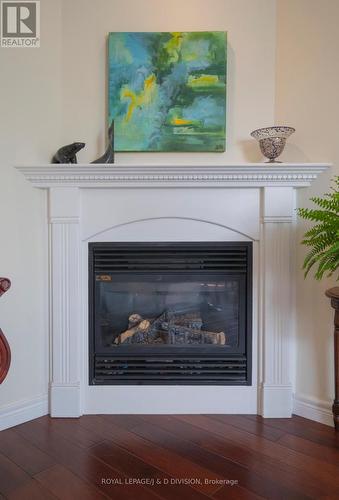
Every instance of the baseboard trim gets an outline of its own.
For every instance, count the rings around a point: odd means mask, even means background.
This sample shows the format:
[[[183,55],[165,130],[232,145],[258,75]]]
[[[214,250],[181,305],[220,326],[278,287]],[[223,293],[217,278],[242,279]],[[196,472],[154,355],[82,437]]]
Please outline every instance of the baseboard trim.
[[[164,386],[158,385],[149,386],[143,385],[137,386],[133,385],[97,386],[86,386],[83,395],[84,407],[83,414],[192,414],[212,413],[217,414],[257,414],[257,386],[190,386],[186,385],[174,386],[166,386],[166,394],[164,395]]]
[[[265,418],[291,418],[292,414],[292,385],[290,384],[281,385],[275,384],[268,384],[264,383],[261,388],[261,415]]]
[[[21,401],[9,404],[0,408],[0,431],[28,421],[49,414],[48,403],[48,394],[42,395],[35,398],[22,400]]]
[[[321,400],[301,394],[293,394],[293,413],[296,415],[333,427],[332,403]]]
[[[51,417],[66,418],[76,418],[80,417],[81,413],[80,408],[80,384],[78,383],[61,384],[55,383],[51,383],[50,388],[51,403],[50,407],[51,411]]]
[[[49,414],[48,403],[48,394],[34,398],[23,400],[7,405],[0,409],[0,431],[45,415]],[[332,404],[329,402],[310,397],[300,394],[293,394],[293,414],[333,427]]]

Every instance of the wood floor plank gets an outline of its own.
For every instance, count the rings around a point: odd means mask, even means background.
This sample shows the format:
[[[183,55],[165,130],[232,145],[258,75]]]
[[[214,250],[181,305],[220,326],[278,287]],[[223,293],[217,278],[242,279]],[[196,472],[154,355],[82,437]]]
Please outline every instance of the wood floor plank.
[[[213,499],[220,500],[259,500],[267,497],[262,497],[255,494],[239,486],[224,486],[213,495]]]
[[[123,482],[124,476],[85,450],[63,438],[58,433],[53,430],[53,418],[47,425],[42,422],[32,421],[13,428],[17,432],[37,447],[53,457],[59,463],[64,466],[75,474],[99,489],[99,490],[110,498],[118,498],[122,500],[136,500],[149,500],[154,497],[150,492],[140,486],[126,485],[122,489],[119,485],[103,483],[103,479],[111,478],[115,479],[118,478]]]
[[[109,441],[125,449],[143,460],[160,469],[171,476],[182,479],[189,478],[200,478],[203,484],[191,485],[196,489],[205,493],[211,494],[218,489],[215,485],[203,483],[206,477],[208,479],[223,478],[219,475],[213,473],[207,469],[183,457],[178,453],[171,452],[163,447],[154,444],[147,440],[140,437],[133,433],[106,421],[100,417],[89,415],[82,417],[81,425],[85,425],[89,428],[100,428],[100,431],[106,436],[107,442],[103,445],[98,445],[96,451],[103,453],[110,454]]]
[[[269,475],[263,480],[262,470],[265,465],[267,471],[267,464],[261,464],[261,467],[255,470],[242,463],[237,463],[232,459],[216,453],[187,440],[187,436],[177,436],[174,427],[170,433],[154,425],[149,425],[145,424],[135,427],[133,431],[139,435],[171,450],[175,450],[179,451],[181,455],[206,468],[227,479],[238,480],[240,485],[255,494],[270,498],[290,498],[301,499],[303,491],[307,490],[308,482],[313,478],[307,477],[299,489],[298,484],[292,483],[286,474],[285,481],[280,480],[279,475]],[[309,489],[309,494],[313,493],[317,485],[315,481],[313,487]],[[319,495],[322,491],[318,488]]]
[[[288,425],[297,426],[301,425],[310,429],[314,428],[313,429],[317,431],[332,437],[335,433],[333,424],[332,426],[325,425],[315,421],[307,419],[303,417],[295,415],[292,415],[292,418],[278,418],[270,419],[264,418],[259,415],[243,415],[247,418],[261,420],[268,423],[273,423],[275,422],[281,424],[287,423]]]
[[[329,435],[333,435],[334,433],[334,425],[328,426],[330,425],[325,425],[319,422],[307,419],[303,417],[295,415],[292,415],[292,418],[287,420],[289,420],[290,420],[296,424],[301,424],[308,427],[327,434]],[[259,415],[252,415],[252,417],[256,417]],[[286,419],[278,419],[281,420],[286,420]]]
[[[259,422],[264,422],[265,426],[285,431],[285,432],[308,440],[313,442],[337,449],[339,449],[339,434],[335,433],[333,429],[327,426],[320,427],[312,425],[305,425],[305,419],[264,419],[259,416],[255,416],[250,419]]]
[[[103,440],[100,435],[93,431],[90,432],[86,429],[80,425],[78,419],[70,418],[58,418],[53,421],[53,430],[59,433],[62,437],[75,444],[83,448],[87,448],[99,443]],[[40,423],[47,424],[51,421],[45,416],[35,420]]]
[[[181,421],[172,416],[156,415],[140,416],[145,421],[151,423],[153,427],[157,426],[170,432],[183,440],[189,440],[202,448],[233,461],[246,467],[258,475],[261,479],[265,481],[267,477],[283,489],[284,487],[288,487],[300,494],[304,494],[312,496],[316,492],[320,494],[326,491],[331,492],[337,489],[320,482],[310,474],[302,470],[297,470],[288,464],[281,461],[278,456],[274,459],[256,451],[227,439],[227,437],[217,435],[210,432]]]
[[[208,415],[209,417],[233,426],[237,428],[272,441],[276,441],[282,437],[286,432],[286,430],[276,429],[276,428],[264,425],[262,420],[252,420],[245,417],[241,415],[225,415],[216,414],[212,415]]]
[[[333,465],[339,466],[339,449],[334,448],[325,446],[291,434],[286,434],[278,440],[278,443],[286,447],[304,454],[318,459],[322,461],[325,461]]]
[[[79,498],[82,500],[98,500],[107,499],[108,497],[100,492],[67,469],[61,465],[54,465],[54,466],[35,475],[35,479],[54,495],[61,500],[73,500]]]
[[[151,485],[149,489],[159,494],[162,498],[170,500],[176,500],[179,498],[185,498],[185,500],[202,500],[208,497],[188,486],[182,486],[177,484],[173,484],[173,477],[139,458],[126,450],[118,446],[111,442],[107,442],[108,447],[94,447],[89,451],[107,464],[112,466],[127,476],[131,476],[142,479],[149,478],[154,479],[154,485]]]
[[[52,466],[56,463],[51,457],[37,448],[31,445],[28,441],[24,439],[11,429],[0,432],[0,452],[24,470],[26,472],[33,475]]]
[[[26,482],[7,495],[6,500],[56,500],[57,498],[40,484],[32,477],[28,482]]]
[[[133,428],[140,424],[140,421],[142,417],[142,415],[101,415],[102,418],[107,421],[113,424],[117,425],[126,429],[127,430],[133,430]]]
[[[30,481],[31,477],[19,467],[6,457],[0,453],[0,493],[6,497],[17,489]]]
[[[190,416],[177,416],[178,421],[184,421],[199,428],[222,437],[226,437],[234,443],[246,447],[250,450],[261,453],[273,460],[279,459],[282,464],[287,464],[295,469],[304,471],[311,476],[317,478],[317,482],[328,486],[335,493],[339,487],[339,471],[337,466],[319,460],[287,448],[278,443],[267,440],[243,431],[238,430],[232,426],[217,421],[206,416],[195,415],[193,421]]]

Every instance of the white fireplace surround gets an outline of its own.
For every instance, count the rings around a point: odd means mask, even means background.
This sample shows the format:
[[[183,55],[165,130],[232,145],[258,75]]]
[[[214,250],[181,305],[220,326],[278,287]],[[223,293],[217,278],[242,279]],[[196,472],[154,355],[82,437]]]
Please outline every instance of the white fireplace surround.
[[[50,386],[50,414],[55,417],[77,417],[83,414],[95,413],[257,413],[267,417],[290,417],[292,412],[292,365],[294,345],[294,284],[293,275],[294,255],[295,189],[307,186],[320,174],[328,168],[329,164],[277,164],[187,165],[178,163],[174,165],[135,164],[95,165],[56,165],[22,166],[17,168],[35,188],[48,189],[49,259],[51,375]],[[88,243],[100,241],[132,242],[173,241],[252,241],[254,257],[253,268],[253,321],[252,386],[88,386]]]

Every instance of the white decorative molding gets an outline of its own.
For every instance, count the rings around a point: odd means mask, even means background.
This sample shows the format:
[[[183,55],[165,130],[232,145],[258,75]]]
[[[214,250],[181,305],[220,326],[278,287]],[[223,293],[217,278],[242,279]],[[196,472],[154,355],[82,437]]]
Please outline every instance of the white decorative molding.
[[[79,218],[78,216],[74,217],[68,217],[54,216],[50,216],[50,218],[49,220],[51,224],[79,224],[80,219]]]
[[[0,431],[23,423],[48,414],[48,394],[44,394],[35,398],[22,400],[21,401],[4,406],[0,410]]]
[[[262,217],[262,222],[263,224],[272,223],[291,223],[293,220],[293,215],[289,216],[266,216]]]
[[[264,345],[262,356],[263,362],[263,374],[261,412],[264,417],[290,417],[292,413],[292,384],[290,378],[290,341],[291,323],[290,319],[292,282],[291,269],[291,226],[293,211],[293,192],[292,188],[273,187],[264,189],[263,199],[262,258],[263,314],[263,324],[262,328]]]
[[[79,189],[51,189],[49,199],[49,220],[51,227],[51,257],[52,337],[52,378],[50,386],[51,400],[51,416],[73,417],[80,416],[80,377],[79,373],[80,365],[79,355],[80,293],[80,245],[79,222]]]
[[[276,186],[291,186],[298,187],[307,186],[331,165],[326,163],[282,164],[244,163],[242,164],[216,165],[154,164],[115,164],[111,166],[96,164],[60,164],[32,166],[19,166],[15,167],[36,187],[45,188],[49,187],[66,186],[91,188],[96,187],[184,187],[197,187],[201,186],[214,187],[251,187]]]
[[[330,402],[321,400],[301,394],[293,394],[293,412],[294,414],[329,426],[334,427],[332,409],[332,403]]]

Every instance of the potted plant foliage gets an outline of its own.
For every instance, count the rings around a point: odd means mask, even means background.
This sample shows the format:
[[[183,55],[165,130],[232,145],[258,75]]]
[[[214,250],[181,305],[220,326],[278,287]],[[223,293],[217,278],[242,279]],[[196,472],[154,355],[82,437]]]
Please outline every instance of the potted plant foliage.
[[[314,223],[313,227],[305,233],[302,243],[307,246],[309,250],[304,261],[303,268],[306,276],[312,268],[315,268],[315,279],[320,280],[325,276],[329,276],[336,275],[337,281],[339,278],[338,274],[339,266],[339,176],[334,179],[334,185],[329,193],[326,193],[323,198],[317,197],[310,198],[317,207],[311,209],[305,208],[298,209],[298,213],[301,217]],[[334,321],[335,327],[334,333],[335,367],[335,398],[332,406],[335,429],[339,432],[339,287],[335,287],[326,291],[326,295],[331,299],[331,304],[335,311],[335,317]]]
[[[305,233],[302,244],[311,247],[304,261],[303,269],[305,270],[305,277],[313,266],[317,267],[315,274],[316,280],[321,280],[324,275],[330,276],[337,272],[339,268],[339,176],[334,179],[334,185],[330,193],[326,193],[323,198],[317,197],[310,198],[317,207],[309,209],[305,208],[298,209],[298,214],[303,218],[311,221],[315,223],[313,227]]]

